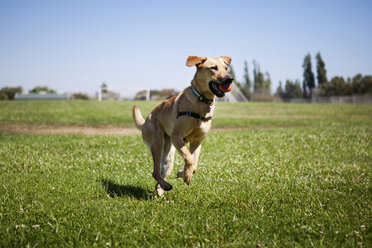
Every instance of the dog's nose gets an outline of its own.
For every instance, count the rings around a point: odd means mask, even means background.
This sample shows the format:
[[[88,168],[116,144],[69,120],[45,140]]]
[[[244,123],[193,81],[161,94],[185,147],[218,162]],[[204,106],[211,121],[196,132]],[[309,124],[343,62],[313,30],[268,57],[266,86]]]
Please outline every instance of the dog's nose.
[[[223,78],[223,83],[232,83],[234,78],[230,75],[228,75]]]

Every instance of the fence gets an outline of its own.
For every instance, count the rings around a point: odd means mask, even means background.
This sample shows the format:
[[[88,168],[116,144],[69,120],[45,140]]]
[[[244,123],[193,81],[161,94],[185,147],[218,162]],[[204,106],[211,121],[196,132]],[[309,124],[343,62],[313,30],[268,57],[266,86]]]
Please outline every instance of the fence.
[[[349,96],[328,96],[330,97],[314,96],[311,100],[311,102],[324,103],[343,104],[347,103],[356,104],[372,104],[372,95],[353,95]]]
[[[321,103],[342,104],[372,104],[372,95],[361,95],[341,96],[319,96],[315,95],[310,99],[305,99],[301,98],[297,99],[284,99],[285,102],[296,103]]]

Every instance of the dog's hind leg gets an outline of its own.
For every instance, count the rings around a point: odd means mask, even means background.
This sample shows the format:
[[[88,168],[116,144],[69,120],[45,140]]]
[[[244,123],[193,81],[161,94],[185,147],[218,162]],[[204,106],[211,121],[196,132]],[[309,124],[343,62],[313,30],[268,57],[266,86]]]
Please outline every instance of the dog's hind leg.
[[[164,137],[164,142],[162,158],[161,165],[161,175],[164,180],[170,175],[173,169],[174,161],[175,148],[172,144],[169,136],[165,134]],[[160,186],[158,183],[156,186],[156,190],[159,196],[163,196],[164,191]]]
[[[161,164],[163,149],[163,145],[164,141],[162,140],[161,142],[159,141],[151,145],[150,149],[153,157],[154,165],[153,176],[163,190],[168,191],[172,189],[172,185],[165,181],[161,174]]]
[[[154,167],[152,175],[157,182],[163,190],[168,191],[172,189],[172,185],[165,181],[161,173],[161,164],[163,155],[163,151],[165,142],[164,137],[164,131],[157,125],[149,122],[144,124],[147,126],[143,130],[142,135],[143,139],[150,149],[153,159]]]
[[[173,169],[174,160],[175,148],[171,142],[170,138],[169,136],[165,134],[164,137],[164,145],[162,157],[161,166],[161,174],[164,179],[166,179],[171,173]]]

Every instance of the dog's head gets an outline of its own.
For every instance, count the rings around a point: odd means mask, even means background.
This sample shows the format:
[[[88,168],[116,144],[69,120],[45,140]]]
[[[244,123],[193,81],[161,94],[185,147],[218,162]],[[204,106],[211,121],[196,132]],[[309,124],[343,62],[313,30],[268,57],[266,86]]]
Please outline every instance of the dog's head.
[[[231,57],[223,56],[216,58],[205,57],[189,56],[185,64],[190,67],[195,66],[197,67],[197,71],[194,78],[194,82],[197,84],[198,90],[205,93],[209,92],[219,97],[223,97],[226,92],[230,91],[233,78],[228,72],[228,67],[231,62]]]

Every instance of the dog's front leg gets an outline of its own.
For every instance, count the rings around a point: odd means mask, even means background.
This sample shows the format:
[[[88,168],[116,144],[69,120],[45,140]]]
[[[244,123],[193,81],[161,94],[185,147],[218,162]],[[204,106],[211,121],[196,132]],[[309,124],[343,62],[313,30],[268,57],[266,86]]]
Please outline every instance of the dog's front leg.
[[[201,149],[201,143],[191,143],[190,146],[190,151],[193,156],[194,161],[193,166],[193,173],[196,173],[197,169],[198,160]]]
[[[192,155],[186,146],[184,141],[183,139],[183,135],[179,134],[172,134],[172,142],[180,154],[183,158],[185,162],[184,169],[182,173],[182,176],[185,182],[189,185],[191,181],[191,178],[193,173],[193,169],[194,159]]]
[[[192,168],[193,174],[195,174],[197,170],[197,168],[198,160],[201,149],[201,143],[190,143],[190,153],[192,154],[193,158],[193,164]],[[183,170],[180,170],[177,172],[177,176],[178,178],[183,177]]]

